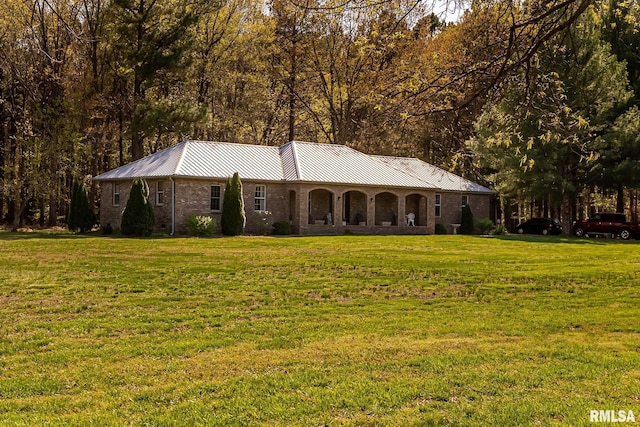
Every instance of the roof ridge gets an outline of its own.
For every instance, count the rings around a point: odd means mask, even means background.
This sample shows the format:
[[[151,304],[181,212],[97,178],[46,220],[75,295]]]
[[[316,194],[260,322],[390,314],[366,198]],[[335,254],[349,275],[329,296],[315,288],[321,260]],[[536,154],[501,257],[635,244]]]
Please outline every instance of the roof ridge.
[[[296,141],[290,141],[292,153],[294,164],[294,166],[296,170],[296,175],[299,181],[303,181],[303,174],[301,169],[297,151],[296,148]]]
[[[193,140],[186,140],[182,142],[187,142],[200,143],[212,145],[226,145],[241,146],[262,147],[272,149],[278,149],[282,146],[265,145],[263,144],[243,143],[239,142],[219,141],[194,140]]]
[[[189,145],[189,142],[194,142],[191,140],[186,140],[181,143],[185,145],[184,146],[182,150],[174,171],[174,175],[178,175],[179,174],[179,170],[181,169],[184,158]]]

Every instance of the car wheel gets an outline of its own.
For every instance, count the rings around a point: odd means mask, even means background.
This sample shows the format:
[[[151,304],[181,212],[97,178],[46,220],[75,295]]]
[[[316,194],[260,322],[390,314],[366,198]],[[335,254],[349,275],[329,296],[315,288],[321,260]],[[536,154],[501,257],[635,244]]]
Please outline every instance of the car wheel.
[[[582,227],[578,227],[574,230],[574,234],[578,237],[584,237],[585,235],[585,231]]]
[[[522,228],[518,228],[517,230],[518,234],[524,234],[524,229]]]
[[[543,229],[542,231],[542,235],[546,235],[544,236],[548,235],[549,231],[547,229]]]
[[[623,240],[628,240],[631,236],[630,230],[626,229],[622,229],[620,233],[620,238]]]

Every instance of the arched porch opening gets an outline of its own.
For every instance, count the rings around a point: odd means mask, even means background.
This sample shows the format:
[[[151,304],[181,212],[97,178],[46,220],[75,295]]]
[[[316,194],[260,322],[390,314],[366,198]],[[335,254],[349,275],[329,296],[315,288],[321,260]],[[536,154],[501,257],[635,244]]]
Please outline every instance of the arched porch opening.
[[[426,197],[420,194],[415,194],[415,193],[407,196],[405,200],[405,223],[409,225],[408,217],[413,214],[414,221],[413,225],[418,226],[427,226],[427,202]]]
[[[342,199],[343,199],[342,208],[343,210],[342,215],[343,221],[345,221],[347,225],[366,225],[367,217],[367,196],[365,193],[355,190],[344,192]]]
[[[375,195],[375,224],[383,226],[398,225],[398,195],[388,192],[383,192]]]
[[[308,224],[332,224],[335,217],[334,212],[334,206],[333,202],[334,194],[326,189],[316,189],[309,192],[308,217]]]

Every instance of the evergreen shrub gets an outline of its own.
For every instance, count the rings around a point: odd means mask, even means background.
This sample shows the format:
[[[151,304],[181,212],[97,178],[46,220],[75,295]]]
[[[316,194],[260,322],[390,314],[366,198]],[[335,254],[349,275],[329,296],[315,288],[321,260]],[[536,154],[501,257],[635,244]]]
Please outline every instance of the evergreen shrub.
[[[244,207],[242,184],[238,173],[236,172],[231,179],[227,179],[223,199],[221,222],[221,230],[223,235],[232,236],[241,235],[244,231],[246,221],[246,217]]]
[[[468,234],[473,234],[474,230],[474,219],[472,211],[469,205],[465,205],[462,210],[461,224],[460,229],[460,233],[470,235]]]
[[[494,228],[494,223],[488,218],[484,218],[479,220],[476,224],[476,228],[477,228],[479,233],[483,235],[490,234]]]
[[[90,208],[86,191],[83,184],[76,180],[74,180],[72,191],[68,222],[68,229],[74,232],[79,230],[82,234],[83,233],[92,229],[96,221],[96,217],[92,209]]]
[[[290,223],[287,221],[276,221],[272,226],[272,234],[275,235],[290,235],[292,232]]]
[[[136,179],[133,183],[129,197],[124,211],[122,215],[121,228],[122,235],[147,236],[151,234],[153,230],[154,220],[153,208],[149,199],[149,189],[145,179]]]

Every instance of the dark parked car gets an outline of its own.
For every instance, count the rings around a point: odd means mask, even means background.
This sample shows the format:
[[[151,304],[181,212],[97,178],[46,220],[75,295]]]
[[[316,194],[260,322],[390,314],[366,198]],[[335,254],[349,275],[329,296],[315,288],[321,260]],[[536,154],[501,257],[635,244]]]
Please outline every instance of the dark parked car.
[[[519,234],[529,234],[556,235],[561,234],[563,229],[561,224],[557,219],[547,218],[532,218],[520,224],[516,228],[516,232]]]
[[[588,219],[574,222],[573,229],[573,233],[578,237],[583,237],[591,235],[620,236],[621,239],[626,240],[637,234],[638,225],[635,223],[626,222],[626,215],[619,213],[598,213]]]

